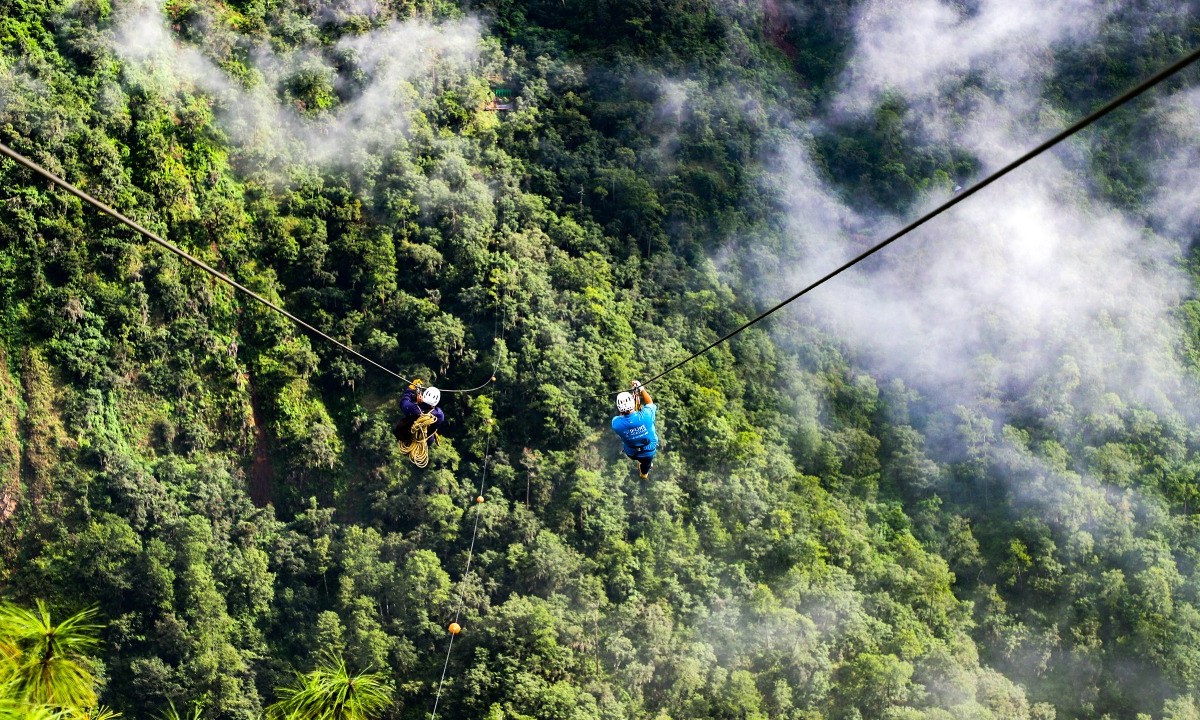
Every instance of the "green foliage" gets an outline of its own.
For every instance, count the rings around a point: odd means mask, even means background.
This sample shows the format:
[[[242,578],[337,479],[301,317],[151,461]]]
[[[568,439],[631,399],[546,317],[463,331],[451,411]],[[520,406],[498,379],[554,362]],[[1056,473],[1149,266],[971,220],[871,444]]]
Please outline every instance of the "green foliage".
[[[392,702],[393,687],[380,674],[367,672],[352,675],[342,659],[327,658],[322,665],[304,675],[297,675],[295,685],[278,688],[279,701],[268,708],[267,717],[271,720],[371,720],[382,717]]]
[[[1195,718],[1200,673],[1197,565],[1200,441],[1188,422],[1121,390],[1085,401],[1076,359],[1067,358],[1025,398],[1000,394],[988,408],[946,407],[867,372],[837,342],[795,319],[787,332],[749,331],[655,384],[664,447],[650,482],[640,482],[608,434],[609,407],[594,394],[654,372],[754,315],[755,297],[728,283],[730,238],[787,246],[763,158],[829,97],[844,69],[857,3],[718,3],[706,0],[482,2],[492,21],[475,62],[391,79],[385,89],[407,99],[403,128],[321,159],[259,143],[223,90],[263,91],[272,119],[317,145],[358,122],[366,69],[344,42],[398,23],[461,17],[465,4],[400,0],[373,7],[258,0],[171,2],[162,8],[170,41],[212,61],[218,81],[174,78],[188,68],[140,67],[110,47],[122,7],[88,2],[9,2],[0,13],[0,137],[327,332],[408,375],[459,388],[497,374],[487,394],[445,397],[450,423],[428,471],[415,471],[394,448],[397,384],[31,178],[10,162],[0,163],[0,581],[11,601],[39,604],[0,648],[6,686],[98,719],[97,699],[134,717],[205,718],[425,717],[440,675],[450,619],[460,620],[442,705],[448,718],[866,718]],[[924,194],[977,172],[973,156],[919,137],[904,97],[887,96],[866,117],[819,131],[810,144],[822,172],[854,206],[903,213]],[[1089,107],[1193,38],[1195,29],[1144,36],[1125,7],[1105,19],[1098,51],[1054,50],[1047,95],[1063,108]],[[1132,120],[1099,127],[1087,155],[1101,196],[1139,208],[1149,183]],[[29,665],[51,622],[46,609],[96,603],[107,625],[51,652],[46,677]],[[1189,300],[1178,309],[1183,362],[1200,368],[1200,306]],[[484,111],[495,76],[514,91],[514,112]],[[61,707],[35,707],[0,700],[0,717],[56,717]],[[268,47],[281,65],[275,79],[260,59]],[[81,632],[87,616],[57,626]]]
[[[202,716],[202,709],[200,705],[193,705],[191,713],[180,712],[173,702],[170,702],[167,709],[158,716],[158,720],[200,720]]]
[[[838,133],[819,137],[817,141],[818,155],[831,175],[844,187],[848,198],[857,204],[874,205],[890,210],[898,210],[911,204],[922,193],[937,187],[947,191],[962,180],[975,174],[978,169],[977,163],[969,156],[953,149],[938,145],[914,146],[909,138],[913,134],[907,117],[909,110],[901,98],[893,96],[881,101],[872,118],[838,128]]]
[[[40,718],[76,718],[80,720],[112,720],[120,715],[109,709],[96,706],[96,679],[91,653],[99,648],[96,632],[101,627],[91,622],[97,613],[94,609],[82,611],[54,624],[46,602],[38,600],[33,611],[10,603],[0,604],[0,716]]]

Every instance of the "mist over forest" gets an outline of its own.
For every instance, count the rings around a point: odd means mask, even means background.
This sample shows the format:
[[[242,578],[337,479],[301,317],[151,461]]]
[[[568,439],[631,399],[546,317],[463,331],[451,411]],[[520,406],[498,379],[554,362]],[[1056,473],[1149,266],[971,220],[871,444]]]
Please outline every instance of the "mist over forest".
[[[1171,0],[0,0],[0,141],[384,367],[448,390],[440,404],[448,420],[421,469],[393,436],[406,383],[300,327],[9,160],[0,158],[0,719],[429,720],[468,720],[1200,720],[1200,69],[1192,66],[768,318],[650,384],[662,448],[645,480],[610,429],[614,394],[688,357],[1200,45],[1200,2]]]

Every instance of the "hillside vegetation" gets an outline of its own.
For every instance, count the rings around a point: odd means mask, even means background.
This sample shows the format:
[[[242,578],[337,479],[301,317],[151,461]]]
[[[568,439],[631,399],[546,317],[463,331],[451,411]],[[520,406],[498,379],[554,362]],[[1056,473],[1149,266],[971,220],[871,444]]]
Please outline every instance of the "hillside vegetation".
[[[1048,345],[1052,371],[996,381],[983,403],[955,402],[883,368],[833,328],[800,311],[750,330],[654,384],[664,448],[649,481],[640,480],[609,431],[610,402],[595,395],[651,375],[754,315],[768,294],[756,273],[796,266],[814,276],[826,266],[789,256],[791,186],[770,158],[804,147],[822,184],[863,216],[908,217],[983,171],[985,158],[916,128],[921,102],[890,91],[857,116],[833,110],[862,3],[721,2],[717,0],[344,1],[340,0],[0,0],[0,140],[401,374],[458,389],[498,378],[479,394],[444,396],[449,425],[428,469],[413,468],[391,437],[402,386],[4,160],[0,172],[0,599],[31,609],[42,600],[58,619],[95,607],[98,642],[86,648],[95,702],[140,720],[171,711],[207,718],[257,719],[307,681],[366,673],[388,697],[370,717],[428,718],[447,652],[447,625],[463,605],[438,717],[502,719],[1045,720],[1200,717],[1200,432],[1187,400],[1200,365],[1200,307],[1187,286],[1172,303],[1168,362],[1183,372],[1173,391],[1092,384],[1094,359]],[[1104,18],[1092,44],[1050,47],[1041,113],[1075,118],[1200,42],[1200,15],[1131,2]],[[1070,149],[1084,208],[1118,208],[1138,232],[1165,234],[1182,250],[1165,262],[1196,282],[1195,225],[1154,226],[1156,164],[1172,161],[1165,111],[1148,101],[1123,110]],[[986,78],[966,77],[960,102],[994,90]],[[513,90],[514,111],[486,110],[496,88]],[[1142,338],[1106,330],[1137,358]],[[463,576],[477,515],[478,535],[469,574]],[[475,503],[487,461],[486,503]],[[1167,89],[1197,84],[1195,70]]]

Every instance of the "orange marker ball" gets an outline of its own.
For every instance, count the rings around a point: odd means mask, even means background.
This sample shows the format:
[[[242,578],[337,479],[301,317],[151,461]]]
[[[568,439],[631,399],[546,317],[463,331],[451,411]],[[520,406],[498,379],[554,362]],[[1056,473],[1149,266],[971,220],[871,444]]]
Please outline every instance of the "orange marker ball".
[[[485,501],[484,497],[481,495],[476,498],[476,500],[477,504],[481,504]]]
[[[449,625],[448,629],[451,635],[458,635],[461,631],[461,627],[458,623],[454,622]]]

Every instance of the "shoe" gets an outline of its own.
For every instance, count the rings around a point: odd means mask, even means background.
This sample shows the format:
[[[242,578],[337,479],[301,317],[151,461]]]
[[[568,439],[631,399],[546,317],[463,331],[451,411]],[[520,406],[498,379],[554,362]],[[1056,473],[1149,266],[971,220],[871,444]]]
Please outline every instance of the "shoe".
[[[643,479],[643,480],[648,479],[648,474],[644,473],[639,473],[640,478]]]

